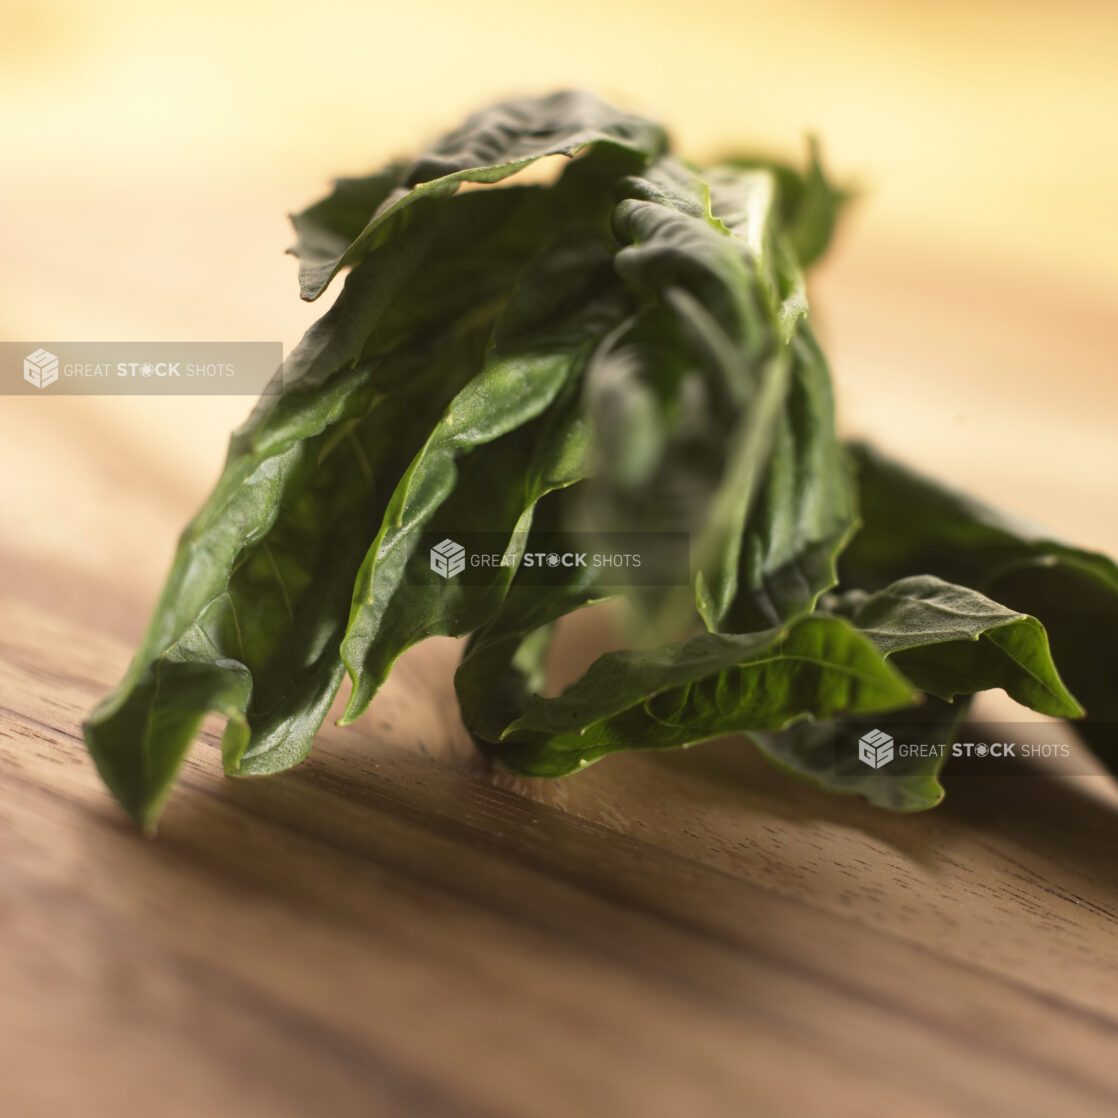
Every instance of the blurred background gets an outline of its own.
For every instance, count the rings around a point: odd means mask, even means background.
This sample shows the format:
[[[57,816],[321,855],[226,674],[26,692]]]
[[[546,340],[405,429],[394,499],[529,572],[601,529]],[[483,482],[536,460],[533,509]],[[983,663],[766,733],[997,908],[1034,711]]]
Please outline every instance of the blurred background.
[[[680,151],[699,158],[741,148],[801,158],[808,132],[819,135],[832,173],[862,189],[832,254],[815,278],[812,303],[833,363],[844,427],[1085,544],[1118,550],[1115,350],[1118,345],[1118,5],[1104,0],[1055,4],[985,0],[920,5],[874,0],[759,4],[728,0],[652,5],[635,0],[568,0],[560,6],[505,1],[293,4],[259,0],[0,0],[0,142],[0,337],[7,339],[279,339],[289,348],[325,306],[299,302],[286,215],[318,197],[333,175],[363,172],[454,124],[471,108],[502,95],[580,85],[668,122]],[[0,400],[3,463],[22,483],[0,487],[6,548],[33,566],[81,553],[84,570],[120,584],[122,567],[138,600],[153,598],[184,516],[200,501],[218,472],[227,434],[249,409],[247,399],[45,398]]]

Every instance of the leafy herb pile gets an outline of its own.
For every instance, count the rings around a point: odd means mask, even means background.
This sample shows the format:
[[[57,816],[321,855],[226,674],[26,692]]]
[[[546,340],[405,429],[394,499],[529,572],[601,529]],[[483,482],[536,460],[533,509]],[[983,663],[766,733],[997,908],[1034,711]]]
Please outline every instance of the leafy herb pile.
[[[860,446],[843,446],[835,432],[830,377],[808,315],[802,272],[826,249],[843,199],[812,154],[806,170],[744,157],[699,167],[671,154],[664,129],[579,92],[499,103],[476,114],[417,159],[336,183],[331,194],[294,219],[303,298],[315,300],[342,269],[351,268],[334,305],[312,326],[245,424],[234,435],[217,489],[185,531],[148,632],[124,679],[88,719],[85,740],[106,783],[137,823],[153,826],[204,714],[224,715],[223,762],[228,774],[274,774],[303,760],[347,672],[353,684],[344,723],[361,716],[403,650],[431,635],[471,635],[454,681],[463,717],[480,750],[517,774],[559,777],[617,750],[677,747],[744,730],[781,766],[893,809],[927,808],[942,797],[935,760],[898,759],[887,776],[855,763],[837,766],[821,720],[871,713],[955,725],[973,692],[996,687],[1046,715],[1118,721],[1118,568],[1108,559],[1044,539]],[[612,594],[581,567],[544,586],[524,581],[521,558],[539,532],[687,531],[691,540],[692,586],[634,598],[666,643],[603,655],[557,699],[539,694],[550,633],[559,617]],[[481,582],[429,574],[420,535],[500,532],[506,560]],[[506,181],[536,159],[571,156],[553,183]]]

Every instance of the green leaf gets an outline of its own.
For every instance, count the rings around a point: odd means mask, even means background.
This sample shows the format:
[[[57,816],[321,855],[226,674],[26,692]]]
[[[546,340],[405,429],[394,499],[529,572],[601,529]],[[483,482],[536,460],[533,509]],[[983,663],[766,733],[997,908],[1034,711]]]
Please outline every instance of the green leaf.
[[[156,660],[134,666],[124,684],[99,705],[84,725],[85,739],[103,781],[138,825],[151,830],[170,792],[182,760],[197,733],[205,712],[214,711],[228,720],[222,751],[233,755],[243,750],[249,734],[246,715],[252,684],[251,672],[238,661],[213,657],[212,651],[204,647],[205,637],[200,628],[187,634]]]
[[[285,363],[276,385],[262,397],[258,411],[285,404],[288,392],[309,390],[361,359],[377,357],[419,340],[424,333],[442,331],[453,316],[471,306],[481,318],[495,319],[524,266],[554,234],[560,192],[539,187],[509,187],[498,192],[474,192],[451,198],[426,199],[410,216],[414,218],[402,234],[380,246],[350,273],[334,305],[310,328]],[[297,415],[301,397],[295,395],[290,405]]]
[[[628,302],[613,275],[610,255],[597,240],[563,237],[533,263],[510,301],[480,373],[459,392],[400,481],[356,580],[351,617],[343,645],[343,657],[354,683],[344,721],[352,721],[366,708],[398,657],[408,646],[431,635],[461,635],[484,623],[500,603],[520,559],[535,503],[546,493],[579,480],[586,470],[586,432],[577,403],[578,380],[593,344],[630,310]],[[425,528],[450,537],[482,530],[500,532],[510,542],[502,564],[487,583],[451,582],[431,573],[415,549]],[[492,454],[478,452],[493,443]]]
[[[499,741],[482,747],[512,771],[533,776],[562,776],[618,750],[676,748],[735,732],[781,728],[802,717],[828,718],[842,711],[879,711],[907,705],[915,696],[901,675],[888,665],[873,645],[842,618],[814,616],[797,619],[785,628],[745,635],[704,634],[687,641],[650,650],[609,653],[595,661],[584,676],[556,699],[532,697],[524,713],[505,729]]]
[[[818,595],[835,583],[834,558],[854,526],[854,502],[844,454],[835,436],[829,374],[803,318],[806,308],[802,278],[777,221],[774,178],[768,169],[696,168],[664,157],[629,182],[612,224],[622,247],[616,257],[617,271],[647,307],[598,347],[587,374],[587,410],[595,436],[594,481],[587,491],[588,520],[602,531],[642,528],[689,531],[694,535],[698,610],[710,629],[753,630],[769,627],[811,609]]]
[[[616,460],[636,459],[629,446],[646,450],[643,469],[632,474],[629,489],[607,507],[614,521],[627,501],[637,522],[660,522],[677,506],[688,511],[672,525],[697,532],[698,609],[709,629],[755,632],[811,610],[819,595],[836,583],[835,560],[857,522],[853,490],[844,452],[836,436],[829,372],[807,322],[802,277],[778,218],[776,179],[768,168],[737,169],[722,165],[696,172],[670,160],[660,160],[630,190],[636,197],[620,204],[613,224],[621,240],[633,243],[618,254],[618,268],[637,291],[658,292],[665,301],[656,332],[645,340],[638,335],[600,370],[598,354],[587,383],[608,382],[614,411],[628,418],[627,430],[610,429],[604,442]],[[591,397],[590,414],[597,419],[605,409]],[[609,477],[611,464],[604,453],[600,472]],[[658,462],[649,447],[662,446]]]
[[[214,492],[185,531],[144,641],[120,685],[94,710],[85,726],[86,743],[112,791],[138,822],[152,826],[203,714],[210,709],[228,718],[222,757],[228,772],[253,773],[289,766],[305,756],[345,672],[338,652],[350,611],[353,582],[396,483],[463,379],[481,365],[485,344],[510,287],[541,238],[536,191],[509,191],[497,199],[479,194],[441,201],[450,217],[393,244],[355,269],[334,306],[292,354],[280,394],[267,395],[232,440],[226,466]],[[378,334],[386,322],[440,322],[438,329],[413,329],[402,343],[386,348]],[[461,283],[461,267],[472,246],[480,272],[473,283]],[[453,249],[455,283],[436,282],[447,248]],[[441,291],[440,303],[415,312],[415,295]]]
[[[945,793],[939,778],[945,758],[914,755],[896,756],[884,768],[872,769],[858,759],[857,737],[867,729],[865,721],[855,724],[839,720],[833,724],[801,722],[782,732],[750,735],[762,753],[784,771],[834,793],[860,796],[879,808],[899,812],[925,811],[941,802]],[[950,703],[934,698],[898,711],[874,714],[873,725],[901,741],[942,743],[951,741],[966,716],[969,698]]]
[[[918,688],[946,700],[993,688],[1003,688],[1015,701],[1049,716],[1076,718],[1083,712],[1061,681],[1051,657],[1045,630],[1037,619],[1006,608],[977,591],[930,576],[916,576],[901,580],[870,596],[855,592],[846,596],[844,612]]]
[[[911,683],[934,696],[915,707],[875,716],[874,725],[902,741],[947,741],[965,715],[970,694],[999,686],[1018,701],[1050,716],[1075,717],[1080,708],[1063,685],[1052,662],[1044,629],[1035,618],[1013,612],[973,590],[929,576],[906,578],[873,595],[855,590],[823,604],[844,614]],[[878,806],[897,811],[924,810],[940,802],[944,793],[939,780],[943,757],[896,756],[885,769],[871,769],[858,760],[855,742],[865,723],[856,730],[840,719],[834,726],[800,722],[783,732],[753,735],[761,751],[781,767],[833,791],[860,795]]]
[[[509,177],[545,156],[573,156],[594,145],[610,146],[651,160],[667,149],[667,136],[659,124],[620,111],[584,91],[565,91],[541,97],[502,101],[474,114],[409,166],[399,162],[365,179],[342,181],[329,196],[294,219],[299,240],[293,252],[301,258],[300,279],[302,298],[312,300],[318,297],[337,273],[380,247],[409,225],[407,210],[416,203],[453,194],[462,182],[493,184]]]
[[[742,537],[735,597],[720,610],[707,616],[708,626],[733,631],[750,631],[777,624],[813,609],[820,595],[837,583],[836,560],[857,527],[856,499],[847,457],[835,431],[830,377],[824,357],[806,323],[800,325],[791,343],[792,361],[789,390],[776,424],[772,448],[761,488]]]
[[[299,277],[305,297],[313,298],[314,283],[323,275],[332,276],[334,267],[361,233],[372,217],[404,180],[407,172],[407,163],[394,161],[382,169],[367,176],[334,179],[332,192],[300,213],[289,215],[297,237],[296,244],[287,251],[300,259]]]
[[[455,675],[455,689],[464,724],[480,743],[498,741],[506,727],[523,713],[533,693],[542,690],[545,682],[544,664],[557,621],[572,612],[605,601],[617,592],[597,589],[593,568],[573,568],[563,571],[564,580],[543,586],[514,581],[503,602],[488,622],[473,633]],[[534,527],[545,524],[553,531],[561,518],[554,505],[558,492],[542,502]]]
[[[818,260],[828,249],[843,207],[854,196],[851,190],[835,186],[823,170],[817,141],[813,137],[809,139],[809,160],[806,172],[802,172],[790,164],[777,160],[762,159],[752,156],[731,156],[719,161],[724,165],[746,170],[757,169],[769,172],[776,181],[781,223],[786,232],[790,249],[801,266],[806,269]]]
[[[789,365],[787,388],[770,430],[755,438],[767,451],[763,477],[756,479],[761,447],[753,452],[754,461],[732,489],[741,495],[738,515],[743,527],[737,540],[723,551],[726,562],[734,565],[734,573],[722,572],[720,592],[710,593],[701,610],[709,628],[733,631],[751,631],[771,626],[812,609],[820,594],[836,583],[835,560],[857,523],[853,487],[843,450],[835,434],[834,413],[829,371],[806,317],[807,305],[800,268],[790,247],[790,233],[777,222],[770,197],[769,215],[760,233],[754,233],[756,268]],[[712,212],[734,231],[743,228],[740,215],[758,210],[756,180],[780,183],[781,173],[764,167],[744,172],[719,166],[712,173]]]
[[[1010,517],[913,470],[860,442],[849,447],[856,467],[863,527],[842,557],[841,570],[844,584],[872,590],[907,574],[931,573],[950,581],[982,589],[1008,567],[1046,557],[1114,567],[1107,559],[1059,543],[1028,523]]]
[[[763,478],[755,494],[751,482],[748,513],[737,548],[726,548],[725,556],[738,567],[733,577],[723,576],[723,591],[704,604],[703,617],[710,629],[751,631],[775,625],[812,609],[820,594],[836,584],[835,560],[856,526],[854,491],[844,451],[836,435],[830,373],[807,319],[807,304],[802,273],[794,250],[796,221],[806,221],[808,204],[834,218],[835,201],[817,163],[813,146],[811,171],[796,189],[796,208],[789,205],[792,173],[785,168],[759,165],[748,171],[718,166],[712,173],[712,213],[734,231],[745,229],[742,216],[762,211],[756,196],[766,197],[764,221],[752,235],[754,263],[789,366],[788,389],[766,437],[768,455]],[[811,202],[816,185],[821,195]],[[744,493],[747,487],[740,483],[734,488]]]
[[[1077,728],[1111,768],[1118,772],[1118,686],[1118,566],[1106,556],[1067,545],[1020,521],[1013,520],[860,444],[852,448],[856,459],[864,527],[841,558],[840,573],[844,584],[874,589],[905,575],[926,572],[981,590],[1009,608],[1032,615],[1044,626],[1060,676],[1083,706],[1088,719]]]
[[[1000,601],[1033,614],[1045,625],[1054,659],[1068,685],[1084,708],[1085,719],[1076,723],[1076,731],[1114,773],[1118,774],[1118,567],[1104,556],[1085,552],[1074,554],[1062,550],[1001,568],[991,583]]]
[[[338,648],[348,614],[353,579],[380,515],[382,476],[395,477],[405,467],[407,447],[421,439],[423,411],[453,385],[453,374],[464,351],[478,351],[486,332],[473,327],[472,334],[456,330],[374,367],[352,370],[305,399],[301,434],[282,441],[265,420],[254,430],[263,451],[234,451],[216,490],[184,534],[144,642],[121,683],[91,715],[85,726],[86,741],[113,791],[138,822],[151,827],[204,711],[213,710],[231,719],[222,743],[227,772],[260,772],[258,758],[282,756],[288,766],[304,756],[342,677]],[[402,365],[415,377],[407,392],[378,396],[378,371],[388,378],[400,377]],[[289,427],[287,409],[271,413]]]

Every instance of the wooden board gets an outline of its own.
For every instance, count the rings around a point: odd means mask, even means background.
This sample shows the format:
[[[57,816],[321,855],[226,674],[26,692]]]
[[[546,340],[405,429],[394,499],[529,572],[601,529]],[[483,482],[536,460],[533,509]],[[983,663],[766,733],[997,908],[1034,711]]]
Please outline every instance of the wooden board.
[[[473,758],[449,714],[445,682],[454,651],[445,641],[409,658],[362,724],[325,730],[311,760],[283,778],[225,780],[213,738],[195,752],[154,842],[132,832],[100,786],[78,736],[79,717],[124,665],[129,649],[112,631],[5,592],[0,602],[2,929],[0,1024],[4,1113],[133,1113],[158,1100],[157,1113],[364,1114],[1049,1114],[1102,1113],[1117,1098],[1113,855],[1118,825],[1112,806],[1079,785],[1024,778],[1013,788],[962,788],[939,812],[902,819],[817,793],[772,771],[738,743],[721,743],[682,755],[621,757],[562,784],[497,779]]]

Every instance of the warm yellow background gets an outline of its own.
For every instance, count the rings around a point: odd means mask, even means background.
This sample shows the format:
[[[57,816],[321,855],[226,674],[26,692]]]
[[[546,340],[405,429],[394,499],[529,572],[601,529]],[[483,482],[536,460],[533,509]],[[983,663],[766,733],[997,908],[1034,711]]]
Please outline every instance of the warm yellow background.
[[[833,170],[866,190],[815,287],[815,305],[834,364],[844,425],[1087,544],[1118,550],[1115,350],[1118,345],[1118,3],[960,2],[747,3],[706,0],[661,5],[622,0],[280,4],[262,1],[0,0],[0,336],[11,339],[162,338],[296,339],[318,310],[298,302],[285,213],[314,199],[332,174],[361,172],[460,119],[464,112],[496,95],[581,84],[668,121],[683,151],[701,157],[732,146],[799,155],[806,131],[819,133]],[[247,411],[247,400],[82,399],[0,400],[4,477],[0,505],[6,547],[33,561],[82,553],[82,568],[118,581],[123,567],[139,600],[155,594],[181,521],[213,482],[228,429]]]

